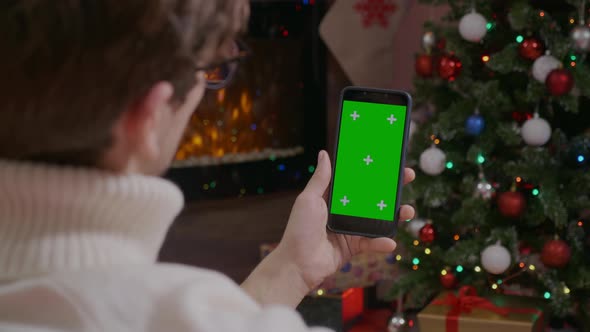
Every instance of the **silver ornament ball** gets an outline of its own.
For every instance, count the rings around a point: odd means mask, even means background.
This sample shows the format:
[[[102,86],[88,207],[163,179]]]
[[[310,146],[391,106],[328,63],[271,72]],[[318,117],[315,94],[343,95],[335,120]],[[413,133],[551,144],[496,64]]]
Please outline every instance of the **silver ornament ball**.
[[[570,35],[576,49],[580,51],[588,51],[590,48],[590,27],[583,25],[579,25],[573,28]]]
[[[419,165],[420,169],[425,173],[429,175],[435,176],[440,174],[444,171],[446,162],[446,154],[435,146],[432,146],[424,151],[420,156]]]
[[[459,32],[462,37],[466,40],[472,42],[478,42],[482,40],[487,32],[487,20],[480,14],[474,11],[462,17],[459,24]]]
[[[402,313],[398,313],[394,315],[394,316],[390,318],[388,325],[388,332],[399,332],[403,330],[403,329],[407,324],[407,320],[403,315]]]
[[[538,117],[534,118],[526,121],[523,125],[521,129],[521,135],[526,144],[532,146],[541,146],[545,144],[550,140],[552,131],[549,123],[545,119]]]
[[[424,49],[424,50],[429,51],[434,47],[436,43],[436,39],[435,35],[432,31],[429,31],[425,32],[422,38],[422,45]]]
[[[545,83],[548,75],[552,70],[557,69],[561,66],[561,62],[556,58],[552,56],[547,54],[540,57],[535,60],[533,64],[532,70],[532,74],[535,79],[541,83]]]
[[[484,269],[488,272],[492,274],[502,274],[510,267],[511,263],[511,257],[510,252],[506,248],[499,244],[495,244],[485,248],[481,254],[481,263]]]

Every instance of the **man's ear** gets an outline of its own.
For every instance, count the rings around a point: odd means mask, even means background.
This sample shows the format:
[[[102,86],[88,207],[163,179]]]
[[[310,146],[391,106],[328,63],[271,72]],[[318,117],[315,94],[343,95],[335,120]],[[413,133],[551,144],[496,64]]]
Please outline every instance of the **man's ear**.
[[[141,160],[154,160],[159,158],[160,152],[159,136],[160,132],[159,128],[165,119],[165,112],[170,110],[170,102],[174,92],[172,85],[168,82],[159,82],[152,87],[147,93],[129,107],[122,120],[122,128],[124,132],[125,139],[128,144],[128,148]]]

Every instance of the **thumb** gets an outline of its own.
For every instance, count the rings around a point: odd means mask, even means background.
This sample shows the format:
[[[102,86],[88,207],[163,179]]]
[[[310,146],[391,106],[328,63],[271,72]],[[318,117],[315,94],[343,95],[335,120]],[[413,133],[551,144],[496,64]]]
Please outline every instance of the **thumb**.
[[[331,178],[331,163],[327,152],[322,150],[318,156],[318,164],[315,173],[309,181],[304,191],[308,193],[322,197],[326,191],[330,182]]]

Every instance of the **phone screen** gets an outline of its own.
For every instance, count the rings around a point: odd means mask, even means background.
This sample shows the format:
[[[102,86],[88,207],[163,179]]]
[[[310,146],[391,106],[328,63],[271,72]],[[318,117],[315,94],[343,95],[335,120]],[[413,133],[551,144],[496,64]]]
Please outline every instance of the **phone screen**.
[[[330,207],[330,213],[336,215],[355,217],[392,222],[395,220],[400,176],[400,169],[402,161],[407,111],[407,105],[394,105],[361,101],[343,100],[338,139]]]

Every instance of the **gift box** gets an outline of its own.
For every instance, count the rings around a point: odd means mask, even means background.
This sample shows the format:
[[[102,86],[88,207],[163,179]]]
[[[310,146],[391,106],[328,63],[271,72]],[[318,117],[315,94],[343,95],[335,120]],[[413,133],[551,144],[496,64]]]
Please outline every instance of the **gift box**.
[[[479,297],[473,287],[465,286],[456,293],[445,292],[432,301],[425,309],[418,314],[419,327],[421,331],[436,332],[462,332],[467,331],[490,332],[506,331],[515,332],[544,332],[545,320],[543,300],[527,297],[499,295],[488,298]]]
[[[350,288],[359,288],[372,286],[383,280],[395,280],[400,272],[396,263],[396,253],[384,254],[368,253],[356,255],[348,262],[344,264],[338,272],[326,278],[319,288],[323,293],[338,293]],[[261,259],[265,257],[269,254],[276,248],[277,244],[264,244],[260,246]]]
[[[302,317],[309,326],[318,326],[327,327],[337,331],[341,331],[355,322],[363,313],[365,308],[364,301],[364,290],[361,288],[352,288],[343,292],[331,294],[323,293],[320,295],[306,296],[297,308]]]

